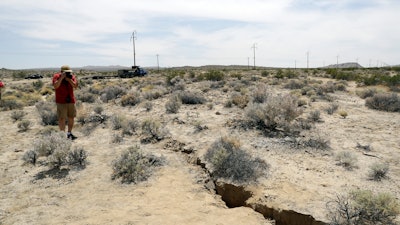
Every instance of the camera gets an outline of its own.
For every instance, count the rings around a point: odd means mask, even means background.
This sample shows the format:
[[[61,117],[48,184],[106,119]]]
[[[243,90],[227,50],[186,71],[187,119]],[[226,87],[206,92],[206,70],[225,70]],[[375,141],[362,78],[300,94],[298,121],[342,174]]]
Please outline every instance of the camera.
[[[66,72],[66,77],[70,79],[72,79],[72,73],[70,72]]]

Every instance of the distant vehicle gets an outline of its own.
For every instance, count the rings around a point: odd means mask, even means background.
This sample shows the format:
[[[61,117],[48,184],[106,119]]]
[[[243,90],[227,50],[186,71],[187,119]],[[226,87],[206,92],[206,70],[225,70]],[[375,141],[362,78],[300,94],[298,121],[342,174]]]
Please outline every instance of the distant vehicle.
[[[139,76],[143,76],[147,75],[147,71],[143,69],[138,66],[132,66],[132,69],[124,69],[118,70],[118,77],[123,78],[130,78]]]
[[[39,79],[43,78],[43,76],[39,74],[30,74],[32,75],[28,75],[28,76],[24,78],[27,79]]]

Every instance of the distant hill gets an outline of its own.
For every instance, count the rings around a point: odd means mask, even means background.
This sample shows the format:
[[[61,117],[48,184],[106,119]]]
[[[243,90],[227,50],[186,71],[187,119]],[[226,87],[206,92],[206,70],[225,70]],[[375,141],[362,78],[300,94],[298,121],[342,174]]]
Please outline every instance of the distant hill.
[[[349,63],[334,64],[323,67],[320,68],[343,68],[341,69],[346,68],[364,68],[361,65],[355,62],[347,62]]]

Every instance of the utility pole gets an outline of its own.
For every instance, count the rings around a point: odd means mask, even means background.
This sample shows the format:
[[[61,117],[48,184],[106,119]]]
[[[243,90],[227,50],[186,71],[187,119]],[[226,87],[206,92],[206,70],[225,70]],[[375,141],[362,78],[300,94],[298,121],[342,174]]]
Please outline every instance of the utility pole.
[[[255,60],[255,55],[256,43],[254,43],[252,47],[253,51],[254,62],[254,66],[253,68],[255,71],[256,67]]]
[[[250,57],[247,57],[247,60],[248,70],[250,70]]]
[[[307,60],[307,71],[309,68],[309,51],[306,52]]]
[[[297,67],[297,61],[295,59],[295,65],[294,69],[298,68]]]
[[[157,63],[158,73],[159,71],[159,54],[155,55],[157,56]]]
[[[337,61],[336,65],[337,69],[339,67],[338,58],[339,60],[339,55],[337,55]]]
[[[135,46],[135,42],[136,36],[135,38],[136,31],[133,31],[132,34],[131,39],[133,43],[133,49],[134,63],[134,67],[136,67],[136,59]]]

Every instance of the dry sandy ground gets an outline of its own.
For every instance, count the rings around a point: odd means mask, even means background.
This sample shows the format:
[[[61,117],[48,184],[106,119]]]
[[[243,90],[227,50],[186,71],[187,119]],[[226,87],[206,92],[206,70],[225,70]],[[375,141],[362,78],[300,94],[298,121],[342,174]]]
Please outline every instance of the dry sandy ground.
[[[114,103],[104,104],[105,113],[122,115],[140,120],[151,118],[161,121],[169,133],[169,138],[155,144],[140,144],[140,136],[124,137],[124,142],[120,144],[111,143],[112,135],[118,132],[111,129],[109,125],[103,127],[99,126],[91,135],[85,137],[79,124],[75,127],[75,134],[80,137],[73,142],[73,146],[82,146],[88,153],[88,166],[82,170],[70,170],[62,179],[49,176],[38,180],[35,176],[48,169],[43,166],[33,166],[23,165],[22,157],[25,151],[32,149],[32,143],[38,138],[43,127],[40,123],[39,116],[34,106],[25,107],[26,118],[34,122],[33,128],[26,132],[18,132],[17,124],[12,121],[10,111],[0,112],[1,121],[0,126],[0,224],[274,224],[248,207],[228,208],[218,195],[205,187],[205,182],[208,178],[205,172],[188,158],[202,158],[209,146],[220,137],[226,136],[239,138],[243,148],[255,156],[261,157],[271,165],[268,176],[261,178],[257,185],[249,185],[248,189],[253,191],[253,196],[248,202],[262,203],[274,208],[293,210],[302,214],[311,215],[318,220],[327,221],[326,203],[339,195],[355,189],[365,189],[377,192],[388,192],[400,199],[400,114],[377,111],[366,108],[364,101],[355,95],[356,86],[351,82],[347,92],[337,92],[333,95],[340,108],[346,110],[348,117],[344,119],[337,114],[329,115],[322,110],[331,103],[319,100],[304,108],[305,114],[316,109],[320,109],[322,119],[313,133],[329,140],[331,149],[324,151],[312,149],[294,149],[280,139],[267,138],[254,130],[247,131],[229,128],[226,124],[228,120],[243,117],[243,110],[236,108],[225,108],[224,104],[231,94],[223,92],[219,89],[210,89],[205,96],[214,106],[211,110],[205,105],[183,105],[178,114],[165,114],[165,105],[168,96],[153,101],[154,109],[147,113],[141,106],[129,107],[122,107]],[[166,164],[158,169],[148,181],[138,184],[124,184],[111,180],[112,162],[124,149],[137,144],[145,152],[165,157]],[[376,162],[384,162],[389,164],[389,178],[379,182],[368,180],[367,175],[370,165]],[[356,169],[349,171],[335,163],[335,155],[342,151],[349,151],[355,154],[358,160]],[[195,151],[191,156],[165,147],[172,139]],[[367,152],[356,148],[357,143],[371,146],[373,151]],[[194,124],[199,122],[209,128],[195,133]],[[192,83],[187,85],[186,89],[196,89],[205,84]],[[283,91],[275,87],[270,87],[272,91]],[[89,104],[84,104],[85,108],[91,108]]]

